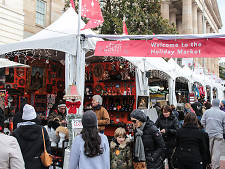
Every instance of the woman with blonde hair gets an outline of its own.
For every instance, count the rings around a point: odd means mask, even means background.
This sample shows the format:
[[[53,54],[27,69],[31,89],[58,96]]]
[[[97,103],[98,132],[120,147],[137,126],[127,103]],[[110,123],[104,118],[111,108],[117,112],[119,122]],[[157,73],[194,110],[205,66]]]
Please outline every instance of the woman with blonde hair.
[[[184,113],[185,115],[190,112],[195,113],[195,112],[192,108],[190,103],[186,103],[184,109]]]

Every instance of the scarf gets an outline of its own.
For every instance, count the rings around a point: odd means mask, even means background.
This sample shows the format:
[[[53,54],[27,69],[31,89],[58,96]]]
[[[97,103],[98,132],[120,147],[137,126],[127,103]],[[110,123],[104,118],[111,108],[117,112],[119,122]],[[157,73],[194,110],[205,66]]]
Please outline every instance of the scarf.
[[[146,161],[144,149],[144,146],[142,140],[143,130],[145,126],[146,123],[142,123],[144,124],[140,127],[136,129],[136,134],[135,132],[136,139],[135,146],[134,155],[138,160],[139,161]]]
[[[17,124],[17,128],[21,127],[19,126],[31,125],[35,125],[36,123],[31,121],[27,121],[25,122],[21,122]]]
[[[93,107],[94,112],[96,110],[100,110],[101,109],[101,105],[96,105],[98,106]]]

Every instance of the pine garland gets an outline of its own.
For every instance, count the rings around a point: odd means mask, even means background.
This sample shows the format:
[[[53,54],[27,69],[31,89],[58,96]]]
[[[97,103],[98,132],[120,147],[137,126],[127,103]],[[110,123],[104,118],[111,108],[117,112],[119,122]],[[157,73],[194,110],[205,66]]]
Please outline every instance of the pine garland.
[[[69,141],[68,148],[71,148],[72,146],[73,136],[72,121],[75,119],[80,119],[83,117],[79,114],[68,114],[66,118],[67,118],[67,127],[69,131]]]

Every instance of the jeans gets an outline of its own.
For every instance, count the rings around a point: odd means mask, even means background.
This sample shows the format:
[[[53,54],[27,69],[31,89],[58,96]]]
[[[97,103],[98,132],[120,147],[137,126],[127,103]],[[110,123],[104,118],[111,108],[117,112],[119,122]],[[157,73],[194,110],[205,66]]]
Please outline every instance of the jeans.
[[[220,167],[220,163],[221,149],[223,149],[222,144],[223,146],[224,139],[222,138],[211,137],[209,138],[210,148],[211,157],[212,167],[214,169],[219,169]]]

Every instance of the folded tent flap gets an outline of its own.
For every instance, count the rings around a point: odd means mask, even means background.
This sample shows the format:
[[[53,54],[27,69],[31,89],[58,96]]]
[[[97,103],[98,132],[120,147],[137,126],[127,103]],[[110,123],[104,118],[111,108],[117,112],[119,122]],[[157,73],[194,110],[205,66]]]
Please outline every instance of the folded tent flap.
[[[0,68],[11,67],[31,67],[28,65],[19,63],[8,60],[10,59],[0,58]]]

